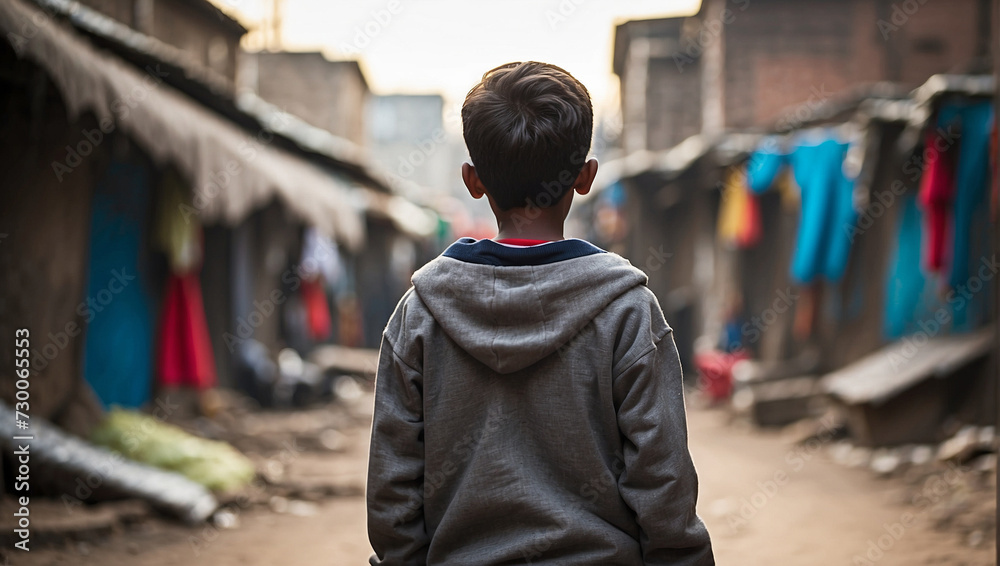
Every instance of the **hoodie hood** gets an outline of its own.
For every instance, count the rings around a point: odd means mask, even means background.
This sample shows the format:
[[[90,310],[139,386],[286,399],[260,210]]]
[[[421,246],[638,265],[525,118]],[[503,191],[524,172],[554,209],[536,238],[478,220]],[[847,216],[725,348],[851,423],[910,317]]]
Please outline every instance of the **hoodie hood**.
[[[564,240],[527,248],[505,246],[494,241],[466,238],[458,241],[442,254],[415,273],[412,282],[416,293],[446,334],[465,351],[494,371],[504,374],[521,370],[551,354],[568,342],[613,301],[634,287],[647,284],[647,276],[620,256],[606,252],[582,240]]]

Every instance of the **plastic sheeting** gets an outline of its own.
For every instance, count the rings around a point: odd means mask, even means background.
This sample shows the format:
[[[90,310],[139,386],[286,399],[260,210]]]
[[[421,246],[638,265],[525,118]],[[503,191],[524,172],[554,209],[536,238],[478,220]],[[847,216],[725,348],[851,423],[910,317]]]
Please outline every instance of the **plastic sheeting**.
[[[15,427],[15,414],[9,406],[0,401],[0,434],[7,453],[19,446],[29,445],[33,487],[39,484],[41,476],[49,478],[54,487],[63,491],[66,497],[80,498],[79,484],[84,483],[91,491],[89,496],[96,500],[126,495],[144,499],[158,509],[193,524],[204,522],[218,508],[218,502],[206,488],[178,474],[143,465],[64,433],[56,427],[32,417],[29,430],[20,430]],[[17,440],[15,436],[33,436],[31,440]]]
[[[0,29],[19,57],[30,59],[46,70],[61,92],[72,120],[86,110],[95,113],[99,124],[115,124],[160,164],[173,164],[194,187],[194,211],[205,220],[234,224],[276,196],[295,214],[352,250],[359,249],[365,238],[363,217],[350,198],[350,188],[326,171],[287,152],[269,145],[274,135],[265,127],[260,132],[248,133],[161,82],[163,71],[151,66],[143,72],[98,49],[89,42],[22,0],[0,1]]]

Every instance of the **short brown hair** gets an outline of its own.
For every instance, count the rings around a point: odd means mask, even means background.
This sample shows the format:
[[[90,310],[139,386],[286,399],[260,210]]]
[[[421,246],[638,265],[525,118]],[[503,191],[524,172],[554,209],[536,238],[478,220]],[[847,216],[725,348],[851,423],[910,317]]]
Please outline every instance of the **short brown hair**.
[[[485,73],[480,83],[469,91],[462,108],[464,138],[477,174],[498,207],[502,210],[532,205],[544,208],[555,204],[569,190],[582,169],[589,151],[593,127],[593,109],[588,90],[569,73],[554,65],[536,62],[516,62],[499,66]]]

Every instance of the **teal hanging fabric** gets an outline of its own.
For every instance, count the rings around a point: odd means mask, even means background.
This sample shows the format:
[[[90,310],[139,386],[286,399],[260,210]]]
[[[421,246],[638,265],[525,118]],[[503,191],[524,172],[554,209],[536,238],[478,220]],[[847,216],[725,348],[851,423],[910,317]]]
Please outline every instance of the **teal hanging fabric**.
[[[85,320],[84,376],[105,406],[140,407],[150,399],[152,351],[151,299],[140,267],[143,237],[143,227],[149,212],[150,179],[146,169],[138,165],[113,160],[103,178],[96,184],[91,215],[89,265],[86,309],[81,312]]]
[[[945,105],[939,112],[939,126],[947,130],[956,127],[960,130],[958,163],[956,169],[956,191],[953,209],[953,229],[951,263],[948,273],[948,283],[952,289],[951,302],[953,309],[955,331],[971,331],[987,321],[990,301],[989,283],[980,279],[977,274],[983,259],[990,255],[989,239],[990,233],[988,213],[989,207],[989,162],[990,134],[994,119],[993,104],[990,100],[974,103],[956,103]]]
[[[899,205],[902,209],[897,232],[897,242],[893,260],[890,265],[885,291],[883,335],[889,339],[896,339],[920,330],[920,323],[930,324],[935,317],[936,310],[943,306],[936,297],[933,275],[928,275],[922,270],[921,251],[926,240],[921,225],[921,218],[916,196],[910,192],[900,196]]]
[[[780,149],[778,141],[773,138],[767,138],[760,146],[748,159],[746,171],[748,188],[755,194],[762,194],[772,187],[778,176],[788,163],[788,154]]]
[[[966,284],[976,263],[971,257],[973,228],[976,223],[977,211],[987,210],[990,134],[993,118],[993,104],[990,100],[970,105],[949,105],[941,108],[938,122],[944,127],[957,121],[961,129],[959,155],[956,177],[957,192],[954,205],[954,232],[952,261],[949,282],[953,287]]]
[[[791,275],[800,284],[810,283],[822,276],[831,281],[839,281],[845,272],[851,246],[850,229],[858,219],[853,204],[854,181],[844,174],[843,164],[849,145],[829,138],[818,144],[805,144],[797,146],[790,157],[794,178],[800,188],[801,200],[801,210],[797,239],[791,267]]]

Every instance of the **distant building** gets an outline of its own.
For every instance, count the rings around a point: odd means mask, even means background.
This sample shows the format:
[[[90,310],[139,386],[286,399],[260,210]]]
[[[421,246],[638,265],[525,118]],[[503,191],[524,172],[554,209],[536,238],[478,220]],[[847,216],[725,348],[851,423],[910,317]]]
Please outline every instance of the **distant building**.
[[[980,0],[929,2],[878,0],[703,0],[700,11],[692,17],[629,21],[616,27],[613,68],[620,79],[623,159],[607,164],[603,185],[616,185],[598,204],[617,209],[627,226],[610,244],[649,272],[649,287],[657,294],[676,333],[682,360],[689,366],[693,363],[696,337],[715,338],[724,310],[740,307],[750,313],[762,312],[773,291],[787,285],[785,270],[772,258],[790,254],[797,217],[783,214],[777,197],[762,198],[761,211],[773,242],[745,255],[746,281],[761,287],[744,289],[744,302],[733,306],[716,299],[724,294],[731,253],[716,246],[716,221],[720,204],[721,164],[703,158],[725,132],[731,151],[739,152],[740,134],[792,131],[831,117],[821,114],[854,104],[875,92],[895,97],[923,84],[932,74],[989,72],[991,2]],[[870,309],[874,320],[865,322],[871,333],[844,332],[837,348],[827,348],[822,362],[834,367],[869,350],[879,343],[878,309]],[[792,316],[784,316],[757,346],[763,360],[786,360],[799,351],[791,339]]]
[[[318,52],[258,52],[244,54],[241,63],[240,87],[249,89],[267,101],[315,126],[360,145],[365,144],[365,107],[371,91],[357,61],[330,61]]]
[[[231,86],[236,82],[237,61],[240,39],[247,31],[240,23],[227,15],[207,0],[81,0],[81,4],[88,6],[144,34],[177,48],[190,55],[194,63],[211,70],[227,80]]]
[[[654,151],[667,149],[702,130],[701,101],[701,83],[702,71],[700,65],[677,64],[673,56],[681,51],[682,29],[686,23],[684,18],[663,19],[626,22],[618,26],[615,38],[614,71],[620,78],[623,130],[622,143],[625,153],[646,149]]]
[[[705,0],[697,16],[628,22],[618,26],[615,40],[614,71],[620,77],[625,152],[647,149],[654,151],[670,148],[694,133],[773,126],[790,107],[806,104],[805,109],[845,94],[860,86],[887,81],[912,89],[934,74],[988,71],[990,2],[977,0],[913,3],[872,0]]]
[[[451,164],[449,138],[444,128],[443,117],[444,101],[442,96],[434,94],[422,95],[389,95],[372,97],[368,107],[368,141],[372,157],[390,173],[402,179],[422,185],[436,191],[448,190],[448,174],[456,168],[458,164]]]
[[[195,357],[161,354],[163,344],[197,345],[198,367],[181,369],[206,387],[214,374],[221,385],[254,391],[242,351],[252,338],[273,355],[286,346],[303,351],[332,339],[353,346],[378,346],[378,334],[409,283],[409,269],[436,228],[436,216],[396,195],[354,144],[330,136],[254,96],[235,96],[231,78],[211,71],[192,55],[198,42],[186,33],[208,29],[206,44],[236,28],[207,2],[164,0],[156,3],[152,22],[138,18],[169,37],[161,40],[133,29],[131,17],[141,2],[97,2],[103,13],[76,3],[18,0],[2,0],[0,10],[0,95],[9,114],[0,126],[0,164],[6,173],[0,219],[6,238],[0,248],[0,334],[13,336],[15,328],[31,326],[32,413],[84,436],[88,432],[73,419],[99,413],[98,401],[133,408],[149,402],[165,371],[158,361]],[[307,257],[333,265],[330,278],[308,291],[300,267]],[[185,277],[190,308],[179,318],[160,314],[175,311],[179,277]],[[201,256],[199,267],[181,273],[171,258]],[[16,401],[14,380],[0,380],[0,401]],[[13,368],[13,349],[0,350],[0,363]],[[361,102],[354,104],[352,118],[363,116]],[[196,219],[205,229],[197,236]]]

